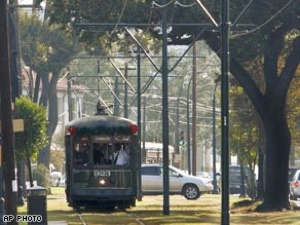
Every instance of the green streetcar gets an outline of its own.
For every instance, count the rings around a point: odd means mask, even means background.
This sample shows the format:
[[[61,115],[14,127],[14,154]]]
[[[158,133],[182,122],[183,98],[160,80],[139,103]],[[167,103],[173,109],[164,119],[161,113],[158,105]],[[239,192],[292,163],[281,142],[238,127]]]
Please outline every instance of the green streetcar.
[[[140,148],[138,138],[138,127],[136,123],[125,118],[100,114],[98,115],[76,119],[71,121],[66,125],[65,130],[66,166],[66,198],[70,206],[75,208],[82,207],[86,208],[91,207],[110,209],[117,207],[123,210],[130,207],[135,206],[136,200],[141,198],[140,193],[141,176],[140,173]]]

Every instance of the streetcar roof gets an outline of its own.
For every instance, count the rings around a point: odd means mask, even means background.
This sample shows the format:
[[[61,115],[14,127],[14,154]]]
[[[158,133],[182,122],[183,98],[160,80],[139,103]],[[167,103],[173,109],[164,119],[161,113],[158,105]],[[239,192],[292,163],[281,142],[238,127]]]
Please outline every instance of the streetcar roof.
[[[116,135],[114,134],[130,135],[135,134],[137,131],[137,127],[136,123],[131,120],[122,117],[102,115],[98,115],[94,116],[84,117],[76,119],[75,119],[66,124],[66,132],[69,132],[71,127],[74,130],[77,135]]]

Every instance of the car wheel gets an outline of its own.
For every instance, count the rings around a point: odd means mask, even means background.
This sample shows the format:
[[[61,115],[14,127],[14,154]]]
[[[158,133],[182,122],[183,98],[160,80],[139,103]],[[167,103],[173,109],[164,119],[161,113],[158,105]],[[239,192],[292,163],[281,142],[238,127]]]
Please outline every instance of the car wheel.
[[[194,200],[198,198],[199,198],[200,194],[200,192],[196,185],[192,184],[186,184],[183,189],[183,194],[186,199],[190,200]]]

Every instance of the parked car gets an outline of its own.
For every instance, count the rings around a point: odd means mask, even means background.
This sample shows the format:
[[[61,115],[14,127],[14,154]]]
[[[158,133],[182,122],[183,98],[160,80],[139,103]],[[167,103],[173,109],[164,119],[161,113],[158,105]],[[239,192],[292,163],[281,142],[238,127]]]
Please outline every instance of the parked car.
[[[190,200],[194,200],[199,198],[202,194],[206,193],[210,193],[213,189],[213,185],[212,185],[210,180],[186,174],[185,172],[176,168],[172,166],[169,166],[169,194],[178,194],[183,195],[186,199]],[[158,164],[143,164],[141,168],[142,180],[142,193],[145,195],[154,195],[163,193],[163,166]]]
[[[60,186],[60,184],[62,177],[62,173],[57,171],[54,171],[50,173],[51,185],[51,186],[55,186],[56,187]]]
[[[294,174],[291,180],[290,181],[290,199],[293,200],[298,200],[296,199],[300,198],[300,169],[297,169]]]
[[[60,182],[59,186],[61,187],[65,187],[65,174],[63,174],[61,179]]]
[[[198,172],[197,171],[196,176],[199,177],[210,180],[213,185],[215,183],[213,183],[214,181],[214,176],[213,172],[209,173],[210,172]],[[217,193],[220,193],[221,191],[221,175],[218,171],[216,174],[216,183]]]
[[[201,177],[207,179],[212,179],[212,178],[208,172],[197,172],[196,175],[197,177]]]
[[[242,184],[242,180],[241,167],[238,165],[230,165],[229,168],[229,182],[230,194],[241,194],[242,190],[243,187],[246,194],[250,193],[249,192],[250,175],[250,171],[249,167],[244,166],[243,169],[244,182]]]
[[[290,182],[293,178],[297,170],[299,170],[300,168],[294,167],[290,167],[289,170],[289,180]]]

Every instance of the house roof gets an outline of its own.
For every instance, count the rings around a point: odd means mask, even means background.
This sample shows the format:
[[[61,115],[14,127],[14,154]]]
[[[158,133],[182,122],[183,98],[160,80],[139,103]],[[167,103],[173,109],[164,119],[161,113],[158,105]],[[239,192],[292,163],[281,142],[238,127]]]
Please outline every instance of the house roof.
[[[28,88],[30,83],[30,76],[32,73],[32,80],[33,78],[32,85],[35,85],[36,73],[35,71],[30,71],[30,67],[29,67],[25,66],[27,67],[22,67],[22,86]],[[57,90],[63,91],[67,91],[68,87],[68,80],[64,77],[63,77],[59,79],[57,83]],[[72,84],[72,90],[76,90],[82,92],[87,92],[88,88],[87,86],[78,84]],[[40,85],[40,89],[42,86],[42,82]],[[52,74],[48,75],[51,76],[51,75]]]

